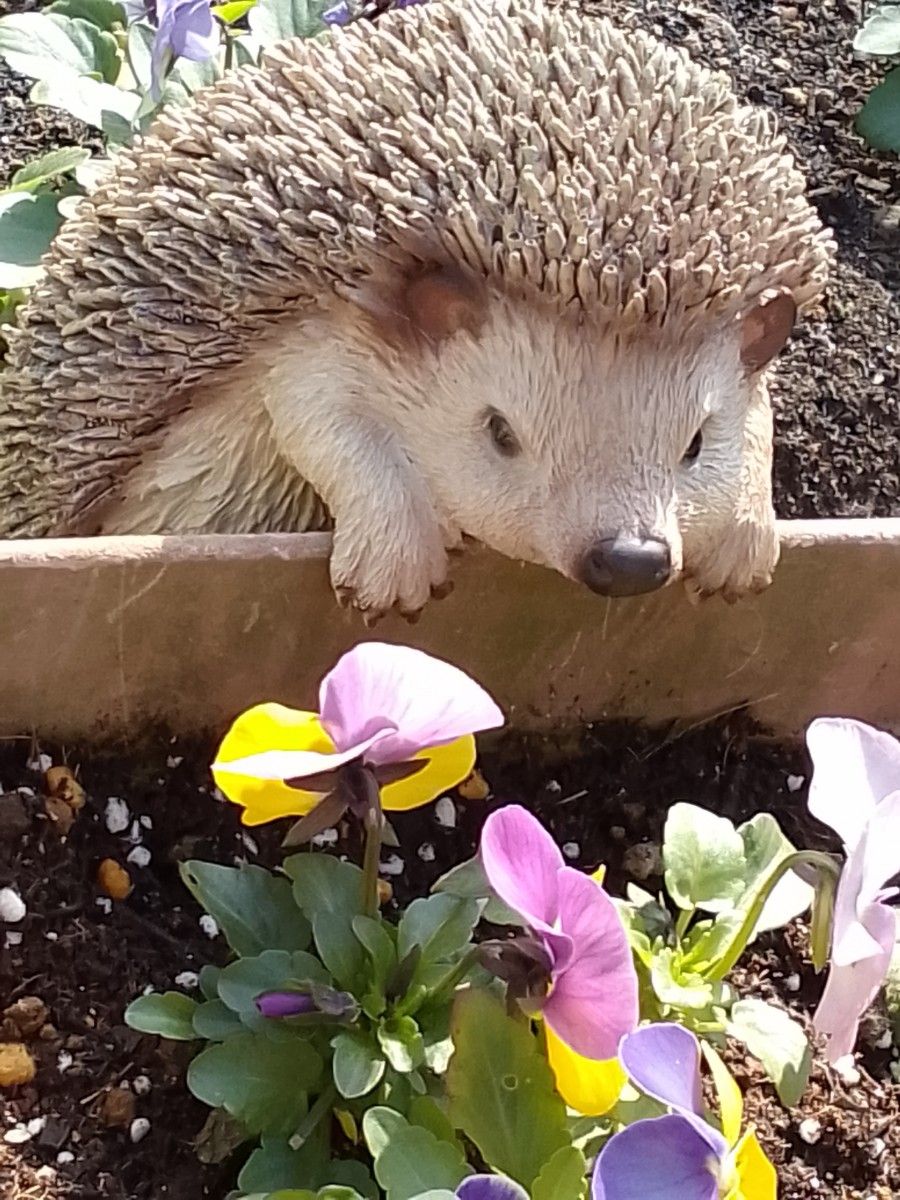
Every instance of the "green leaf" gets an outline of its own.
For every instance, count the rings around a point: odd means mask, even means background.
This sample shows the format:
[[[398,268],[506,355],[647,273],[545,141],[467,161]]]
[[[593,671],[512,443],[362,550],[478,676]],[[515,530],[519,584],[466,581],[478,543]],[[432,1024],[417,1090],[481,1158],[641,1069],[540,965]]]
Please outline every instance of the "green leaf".
[[[223,969],[218,980],[218,995],[230,1010],[241,1014],[256,1013],[255,999],[262,993],[308,982],[329,983],[328,975],[317,959],[303,951],[297,951],[293,955],[283,950],[268,950],[260,955],[238,959]]]
[[[900,153],[900,67],[896,67],[886,77],[883,82],[872,90],[856,120],[856,128],[870,146],[876,149]]]
[[[265,1194],[282,1189],[307,1186],[318,1188],[324,1181],[324,1171],[328,1164],[328,1149],[321,1139],[311,1138],[297,1151],[291,1149],[287,1139],[264,1136],[260,1146],[248,1158],[238,1177],[238,1186],[242,1192],[261,1193]]]
[[[327,27],[321,17],[327,6],[327,0],[259,0],[249,13],[248,20],[251,31],[264,47],[295,36],[313,37]]]
[[[471,1171],[458,1148],[438,1139],[426,1129],[405,1123],[396,1129],[389,1140],[375,1157],[375,1177],[387,1194],[387,1200],[410,1200],[429,1191],[445,1189],[452,1191]]]
[[[524,924],[521,916],[494,896],[479,856],[476,856],[450,869],[432,885],[431,893],[453,895],[461,898],[485,901],[481,914],[485,920],[498,925],[512,925],[520,927]]]
[[[797,1104],[806,1086],[811,1066],[812,1056],[807,1039],[800,1025],[785,1012],[760,1000],[747,999],[735,1002],[731,1009],[727,1033],[743,1043],[754,1056],[759,1059],[776,1086],[780,1100],[787,1108]]]
[[[379,1105],[366,1110],[363,1117],[363,1134],[368,1148],[373,1157],[377,1159],[386,1149],[391,1139],[410,1124],[401,1113],[393,1108]]]
[[[462,1149],[452,1124],[444,1110],[431,1095],[413,1097],[408,1107],[407,1114],[410,1124],[428,1129],[438,1140],[447,1142]]]
[[[54,78],[38,80],[32,88],[29,99],[36,105],[46,105],[66,112],[87,124],[102,130],[105,118],[110,114],[128,123],[133,119],[140,103],[140,97],[133,93],[85,76],[62,75]]]
[[[72,81],[73,76],[96,74],[112,83],[118,74],[119,60],[116,39],[88,21],[41,13],[23,13],[0,18],[0,54],[12,69],[32,79]]]
[[[446,1074],[450,1117],[456,1127],[461,1128],[491,1167],[507,1174],[528,1189],[557,1149],[569,1144],[564,1103],[556,1092],[551,1071],[528,1027],[506,1016],[502,1002],[487,992],[473,990],[462,993],[456,1001],[452,1023],[453,1039],[456,1049]]]
[[[200,969],[198,986],[201,993],[206,1000],[214,1000],[218,999],[218,981],[222,970],[218,967],[210,964],[206,964]]]
[[[230,0],[228,2],[212,6],[212,12],[221,21],[229,25],[239,20],[254,7],[256,0]]]
[[[668,893],[679,908],[689,911],[699,907],[715,913],[731,907],[742,892],[745,866],[743,841],[731,822],[697,806],[678,802],[669,809],[664,832],[663,856],[665,867],[665,882]]]
[[[214,918],[232,949],[239,955],[251,956],[272,950],[294,951],[307,949],[310,942],[310,926],[295,903],[290,882],[258,866],[245,864],[235,868],[190,860],[180,867],[181,878],[199,904]]]
[[[467,946],[479,917],[479,907],[476,901],[447,895],[438,894],[415,900],[408,906],[399,923],[397,953],[401,962],[415,947],[421,950],[420,967],[450,959]]]
[[[47,192],[35,196],[28,192],[12,192],[0,195],[0,288],[7,289],[27,288],[34,285],[42,275],[41,259],[46,252],[62,221],[58,208],[58,197]]]
[[[670,947],[660,947],[653,955],[651,974],[653,989],[660,1002],[678,1009],[701,1010],[714,1004],[716,996],[716,985],[706,981],[699,973],[686,968],[680,952]]]
[[[162,90],[161,107],[185,105],[199,89],[212,85],[221,77],[218,57],[212,57],[201,61],[195,61],[184,58],[178,59],[166,78]]]
[[[540,1172],[532,1188],[531,1200],[579,1200],[584,1194],[586,1187],[585,1173],[586,1165],[584,1154],[574,1146],[565,1146],[558,1150]]]
[[[424,1061],[424,1042],[416,1021],[411,1016],[394,1016],[382,1022],[379,1027],[377,1033],[379,1044],[386,1059],[395,1070],[401,1073],[408,1073],[418,1068]]]
[[[70,173],[91,157],[91,151],[80,147],[65,147],[48,153],[37,159],[28,162],[13,175],[8,191],[33,191],[59,176]]]
[[[198,1038],[193,1025],[193,1018],[199,1006],[193,999],[177,992],[168,992],[161,994],[150,994],[139,998],[132,1002],[125,1011],[124,1018],[129,1027],[143,1033],[153,1034],[170,1040],[183,1041],[193,1041]]]
[[[892,2],[880,4],[869,16],[862,27],[857,33],[852,46],[857,52],[870,55],[889,57],[900,53],[900,5]]]
[[[740,899],[741,909],[748,905],[777,865],[794,853],[796,849],[783,833],[775,817],[767,813],[760,813],[737,828],[743,842],[746,865],[744,879],[747,895]],[[789,871],[777,884],[767,899],[754,935],[782,927],[809,908],[813,897],[813,889],[793,871]]]
[[[112,0],[55,0],[41,11],[71,18],[82,18],[102,30],[111,31],[116,25],[124,27],[126,23],[126,16],[122,5]]]
[[[321,959],[342,986],[351,990],[365,969],[366,955],[353,930],[353,918],[362,914],[363,900],[362,873],[358,867],[324,854],[303,853],[287,858],[282,868],[293,881],[293,897],[312,924],[314,940]]]
[[[397,967],[397,953],[394,942],[383,921],[366,916],[355,916],[351,923],[354,934],[365,949],[372,963],[376,981],[383,987],[390,975]]]
[[[271,1042],[263,1036],[248,1032],[231,1037],[226,1042],[208,1047],[190,1065],[187,1078],[189,1088],[196,1097],[210,1106],[223,1108],[244,1125],[249,1132],[288,1136],[294,1133],[307,1111],[307,1092],[319,1083],[322,1071],[322,1060],[309,1043],[297,1037],[289,1041]]]
[[[193,1015],[194,1036],[212,1041],[222,1041],[243,1029],[239,1015],[227,1007],[221,1000],[215,999],[199,1005]]]
[[[337,1035],[332,1042],[334,1052],[332,1069],[335,1085],[341,1096],[351,1099],[366,1095],[382,1080],[386,1067],[386,1062],[371,1038],[361,1032],[347,1031]]]

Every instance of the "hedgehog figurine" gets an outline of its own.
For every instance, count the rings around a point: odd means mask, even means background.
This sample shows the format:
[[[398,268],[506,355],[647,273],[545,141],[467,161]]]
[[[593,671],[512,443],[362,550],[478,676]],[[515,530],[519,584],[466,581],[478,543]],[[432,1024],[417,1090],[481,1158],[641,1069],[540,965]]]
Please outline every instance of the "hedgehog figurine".
[[[0,398],[0,534],[9,537],[332,530],[331,579],[338,597],[373,618],[394,607],[409,616],[447,588],[448,552],[470,537],[516,559],[544,564],[606,596],[637,595],[682,576],[696,592],[734,597],[767,586],[779,553],[771,494],[772,419],[764,372],[790,336],[797,313],[823,292],[832,248],[769,114],[739,104],[726,81],[653,38],[540,0],[439,0],[272,48],[260,67],[234,71],[183,107],[165,112],[62,228],[14,334]]]

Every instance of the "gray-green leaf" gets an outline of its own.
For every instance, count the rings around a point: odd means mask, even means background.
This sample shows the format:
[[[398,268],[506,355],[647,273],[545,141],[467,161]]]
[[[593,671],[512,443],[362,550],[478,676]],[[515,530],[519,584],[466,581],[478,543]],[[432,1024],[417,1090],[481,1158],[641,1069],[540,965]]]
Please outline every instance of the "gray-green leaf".
[[[177,1041],[194,1041],[198,1037],[192,1021],[199,1007],[193,999],[177,992],[167,992],[160,994],[151,994],[138,998],[129,1005],[124,1014],[126,1024],[138,1031]]]
[[[238,1014],[230,1009],[220,1000],[215,999],[199,1005],[193,1015],[193,1028],[196,1036],[212,1041],[223,1041],[244,1028]]]
[[[324,854],[301,853],[284,860],[283,869],[292,880],[295,901],[311,921],[316,947],[323,962],[342,986],[352,990],[365,965],[366,955],[352,928],[353,918],[362,914],[362,872],[358,867]]]
[[[315,36],[326,27],[321,17],[327,5],[327,0],[259,0],[247,16],[251,32],[263,47],[295,36],[308,37]]]
[[[199,904],[214,918],[232,949],[241,956],[254,956],[270,950],[294,951],[307,949],[310,941],[310,926],[295,902],[290,881],[257,866],[246,864],[235,868],[197,861],[188,861],[180,867],[181,878]]]
[[[401,962],[415,946],[421,949],[420,966],[445,961],[455,955],[467,945],[479,917],[479,906],[475,900],[438,894],[415,900],[408,906],[399,923],[397,952]]]
[[[386,1059],[395,1070],[401,1073],[408,1073],[421,1066],[425,1058],[425,1050],[422,1035],[415,1020],[409,1016],[393,1016],[380,1023],[377,1033],[379,1044]]]
[[[783,833],[775,817],[767,813],[759,813],[738,828],[744,847],[746,895],[740,901],[742,909],[749,904],[777,865],[795,852],[795,848]],[[753,935],[782,927],[809,908],[813,897],[813,888],[807,884],[792,870],[780,879],[767,899]]]
[[[891,2],[880,4],[868,17],[854,39],[853,47],[857,52],[870,55],[889,57],[900,53],[900,4]]]
[[[677,803],[670,808],[665,825],[663,851],[666,888],[673,901],[682,909],[688,911],[699,908],[716,913],[730,907],[742,892],[745,866],[743,841],[731,822],[697,806],[686,803]]]
[[[347,1031],[339,1034],[332,1042],[334,1053],[332,1068],[335,1085],[340,1095],[348,1099],[354,1099],[368,1094],[382,1080],[386,1067],[385,1059],[368,1035],[356,1031]]]
[[[111,115],[128,124],[133,120],[140,103],[140,97],[133,93],[87,76],[64,75],[38,80],[31,89],[30,100],[37,105],[46,105],[66,112],[87,124],[102,130],[106,116]]]
[[[585,1177],[586,1165],[584,1154],[574,1146],[566,1146],[557,1151],[541,1171],[533,1186],[531,1200],[579,1200],[584,1195],[586,1183]]]
[[[114,81],[118,71],[118,53],[115,39],[90,22],[64,16],[32,12],[12,15],[0,19],[0,54],[13,70],[37,80],[67,79],[96,73],[108,82]]]
[[[26,288],[34,285],[42,275],[41,259],[46,252],[62,221],[57,205],[58,199],[54,194],[46,193],[35,196],[28,192],[0,193],[0,289]]]
[[[294,1133],[307,1111],[307,1092],[320,1082],[323,1061],[309,1043],[298,1037],[289,1041],[271,1042],[263,1036],[247,1032],[229,1038],[226,1042],[208,1047],[190,1065],[187,1079],[189,1088],[197,1098],[212,1107],[223,1107],[252,1133],[288,1136]]]
[[[90,158],[90,151],[80,147],[65,147],[48,153],[27,163],[13,174],[8,191],[31,191],[61,175],[69,174]]]
[[[856,128],[869,145],[876,149],[900,153],[900,67],[895,67],[885,78],[882,83],[872,90],[856,120]]]
[[[806,1086],[811,1066],[812,1056],[807,1039],[800,1025],[784,1011],[755,998],[736,1001],[731,1010],[727,1033],[743,1043],[762,1064],[775,1085],[782,1103],[789,1107],[798,1103]]]
[[[421,1127],[407,1125],[397,1131],[375,1160],[375,1177],[387,1193],[387,1200],[411,1200],[424,1192],[443,1189],[452,1190],[468,1175],[472,1173],[459,1150],[451,1144],[439,1140],[429,1131]]]
[[[240,958],[221,970],[217,985],[219,996],[228,1008],[239,1014],[256,1013],[255,999],[262,993],[306,982],[329,983],[329,977],[320,963],[311,955],[301,950],[291,954],[283,950],[268,950],[257,956]]]

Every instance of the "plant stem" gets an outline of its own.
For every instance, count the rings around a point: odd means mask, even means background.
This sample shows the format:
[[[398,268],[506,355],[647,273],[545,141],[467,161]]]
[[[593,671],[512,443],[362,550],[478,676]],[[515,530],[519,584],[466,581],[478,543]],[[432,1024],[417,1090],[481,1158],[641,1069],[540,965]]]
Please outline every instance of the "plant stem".
[[[681,910],[677,918],[675,928],[675,936],[679,945],[686,932],[695,910]]]
[[[380,856],[383,820],[380,799],[380,790],[377,782],[372,774],[366,770],[363,775],[366,805],[363,821],[365,832],[365,843],[363,865],[363,892],[362,903],[364,915],[376,918],[379,912],[378,893],[378,869]]]
[[[777,864],[758,891],[727,951],[703,977],[712,982],[722,980],[736,964],[747,945],[759,920],[766,902],[777,884],[791,870],[804,864],[811,866],[818,872],[827,872],[837,880],[841,870],[829,854],[813,851],[798,851],[789,855]]]
[[[470,946],[466,953],[443,975],[433,987],[429,989],[428,998],[433,999],[453,990],[464,978],[477,961],[478,947]]]
[[[234,53],[234,38],[230,29],[225,28],[225,43],[224,66],[224,70],[227,71],[232,68]]]
[[[292,1150],[298,1150],[304,1145],[323,1118],[330,1112],[337,1097],[337,1093],[334,1083],[330,1082],[319,1096],[294,1134],[289,1140],[289,1144]]]

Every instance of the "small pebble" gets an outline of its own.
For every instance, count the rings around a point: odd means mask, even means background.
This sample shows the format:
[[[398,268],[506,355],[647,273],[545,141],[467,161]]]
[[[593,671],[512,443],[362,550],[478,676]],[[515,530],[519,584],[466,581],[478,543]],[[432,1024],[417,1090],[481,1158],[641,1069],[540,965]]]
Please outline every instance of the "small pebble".
[[[14,948],[19,946],[22,944],[24,935],[21,931],[7,930],[5,936],[5,944],[7,948]]]
[[[135,1094],[140,1097],[147,1095],[151,1091],[152,1085],[151,1081],[147,1075],[142,1074],[135,1077],[132,1082],[132,1087]]]
[[[848,1054],[837,1060],[833,1064],[834,1070],[844,1082],[851,1086],[859,1083],[861,1078],[860,1072],[856,1069],[854,1058],[852,1054]]]
[[[626,829],[622,826],[618,825],[610,826],[610,836],[615,840],[619,841],[624,839],[626,835]]]
[[[31,1140],[31,1135],[25,1126],[18,1125],[6,1131],[4,1135],[4,1142],[11,1145],[22,1145]]]
[[[314,847],[322,849],[336,845],[339,839],[339,831],[335,828],[327,828],[312,837],[311,843]]]
[[[152,857],[150,850],[142,846],[135,846],[127,856],[126,861],[140,868],[144,868],[148,866]]]
[[[58,1165],[66,1165],[72,1163],[75,1159],[74,1153],[70,1151],[62,1150],[57,1155],[56,1161]]]
[[[874,1043],[875,1048],[882,1050],[885,1050],[891,1047],[893,1040],[893,1035],[892,1031],[889,1027],[878,1038]]]
[[[251,835],[241,830],[241,841],[248,852],[253,855],[259,855],[259,849],[258,845]]]
[[[430,843],[423,843],[418,849],[417,853],[419,857],[423,862],[428,863],[435,861],[436,855],[435,847]]]
[[[545,785],[545,790],[553,794],[559,794],[562,790],[561,784],[556,779],[551,779]]]
[[[183,756],[168,756],[167,761],[167,768],[171,770],[175,769],[180,766],[183,761]]]
[[[197,987],[199,983],[199,975],[195,972],[186,969],[173,978],[176,986],[189,990]]]
[[[52,1167],[48,1165],[43,1165],[35,1172],[35,1178],[37,1182],[51,1184],[56,1181],[56,1173]]]
[[[383,874],[389,876],[398,876],[403,873],[404,867],[404,861],[399,855],[390,855],[379,863],[379,871]]]
[[[28,760],[27,764],[27,769],[32,772],[44,774],[53,766],[52,756],[41,752],[36,758]]]
[[[624,855],[622,864],[625,872],[641,882],[662,872],[662,856],[660,844],[652,842],[644,842],[629,846]]]
[[[59,1052],[57,1059],[57,1068],[59,1073],[63,1074],[71,1068],[74,1062],[73,1055],[69,1052],[64,1050]]]
[[[791,774],[786,777],[786,786],[789,792],[794,793],[800,790],[805,782],[805,776]]]
[[[457,812],[455,802],[448,796],[442,796],[437,801],[434,807],[434,814],[436,822],[443,828],[452,829],[456,827],[457,823]]]
[[[10,924],[17,923],[25,918],[27,911],[26,905],[16,890],[11,887],[5,887],[0,890],[0,920]]]
[[[146,814],[144,814],[139,817],[139,822],[142,827],[147,830],[152,830],[153,826],[153,822],[152,817]]]
[[[799,991],[801,986],[801,980],[798,973],[792,973],[785,978],[784,983],[785,988],[790,992],[795,993]]]
[[[32,1137],[39,1135],[43,1130],[47,1123],[47,1117],[40,1117],[34,1118],[27,1122],[27,1130]]]
[[[815,1118],[807,1118],[800,1122],[798,1129],[799,1136],[807,1145],[814,1145],[821,1139],[821,1124],[819,1120]]]
[[[146,1118],[140,1117],[132,1121],[129,1132],[130,1139],[133,1144],[138,1144],[149,1134],[151,1127],[150,1121]]]
[[[575,842],[567,842],[562,845],[562,852],[567,859],[572,860],[577,860],[580,856],[581,851],[579,843]]]
[[[202,931],[208,938],[213,939],[219,935],[219,927],[215,919],[210,914],[203,914],[199,919],[199,924]]]
[[[109,897],[98,897],[95,902],[97,907],[107,916],[112,912],[113,902]]]
[[[870,1153],[873,1159],[877,1159],[881,1157],[886,1148],[886,1143],[884,1139],[876,1136],[870,1144]]]
[[[50,942],[55,942],[58,940],[59,936],[58,932],[51,930],[47,930],[44,934],[44,939]]]
[[[127,803],[122,799],[115,797],[110,797],[107,801],[105,811],[105,823],[108,831],[112,834],[121,834],[129,827],[131,819]]]

